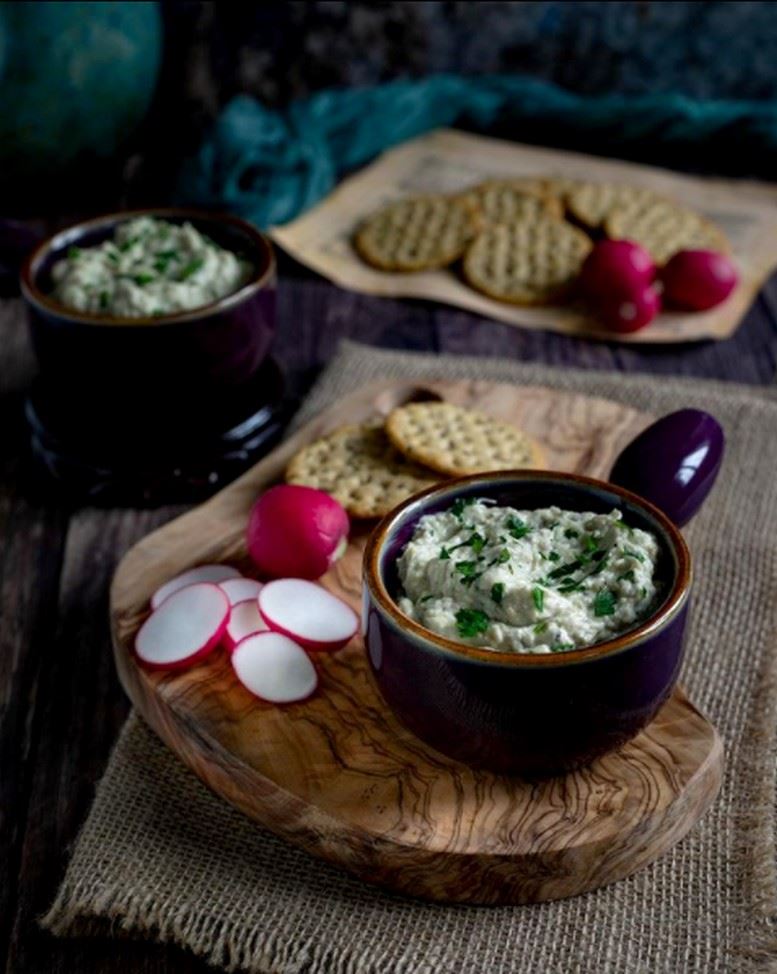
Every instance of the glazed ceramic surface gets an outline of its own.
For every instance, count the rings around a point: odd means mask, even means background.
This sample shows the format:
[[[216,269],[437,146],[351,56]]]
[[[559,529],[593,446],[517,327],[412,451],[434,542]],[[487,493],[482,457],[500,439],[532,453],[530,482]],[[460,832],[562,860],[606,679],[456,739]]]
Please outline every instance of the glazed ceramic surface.
[[[272,249],[265,237],[251,225],[236,218],[192,210],[162,209],[111,214],[57,233],[33,252],[22,270],[22,290],[27,303],[32,336],[42,379],[51,395],[59,396],[71,412],[80,401],[86,414],[97,411],[110,415],[114,425],[148,436],[148,425],[173,431],[182,422],[190,423],[208,412],[216,396],[235,395],[252,380],[267,357],[274,336],[276,272]],[[188,221],[220,245],[236,252],[253,264],[255,274],[240,290],[200,309],[153,319],[115,318],[83,314],[63,307],[48,297],[52,287],[51,268],[70,246],[90,247],[110,237],[116,224],[141,213],[176,222]]]
[[[441,752],[472,765],[535,776],[575,768],[624,743],[648,724],[674,687],[682,659],[690,592],[690,556],[681,535],[663,513],[629,491],[587,478],[557,473],[517,471],[466,478],[435,488],[403,504],[374,531],[365,556],[364,617],[366,646],[372,671],[386,702],[411,731]],[[657,611],[639,628],[600,645],[563,653],[538,655],[498,652],[457,643],[428,631],[402,614],[394,602],[400,589],[395,563],[421,516],[448,508],[456,497],[487,497],[499,504],[529,509],[551,506],[604,513],[617,508],[630,525],[652,531],[659,540],[658,572],[663,595]]]

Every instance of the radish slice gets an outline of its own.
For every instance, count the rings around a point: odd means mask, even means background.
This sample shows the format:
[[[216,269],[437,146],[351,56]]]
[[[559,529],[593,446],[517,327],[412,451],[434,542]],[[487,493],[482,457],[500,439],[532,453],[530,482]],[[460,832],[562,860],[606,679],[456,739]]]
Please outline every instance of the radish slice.
[[[230,578],[225,581],[219,583],[219,587],[223,590],[229,599],[231,605],[236,605],[243,602],[254,601],[262,587],[262,583],[255,580],[241,577],[242,578]]]
[[[189,570],[173,578],[156,590],[151,599],[151,609],[157,609],[167,597],[186,586],[197,583],[219,583],[230,578],[240,578],[240,573],[230,566],[218,564],[207,564]]]
[[[297,643],[279,633],[266,632],[246,637],[235,649],[231,657],[232,666],[239,681],[249,692],[266,701],[278,704],[294,702],[308,698],[317,687],[318,679],[315,667],[305,652]]]
[[[258,603],[260,613],[269,628],[290,637],[306,649],[315,650],[337,650],[349,641],[359,628],[359,617],[351,607],[319,585],[306,580],[291,578],[277,580],[267,583],[259,594]]]
[[[240,641],[248,636],[267,630],[267,625],[261,617],[256,600],[241,602],[233,606],[224,636],[224,641],[227,649],[231,651]]]
[[[202,658],[218,644],[224,634],[230,614],[230,608],[227,596],[217,585],[206,583],[196,583],[171,594],[158,609],[154,611],[141,627],[136,637],[135,650],[140,661],[150,668],[177,668],[187,666]]]

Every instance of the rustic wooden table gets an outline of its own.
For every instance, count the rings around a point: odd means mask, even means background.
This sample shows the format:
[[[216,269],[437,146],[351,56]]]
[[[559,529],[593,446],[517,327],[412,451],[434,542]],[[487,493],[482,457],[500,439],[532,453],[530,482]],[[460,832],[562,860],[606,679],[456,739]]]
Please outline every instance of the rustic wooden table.
[[[129,707],[114,673],[108,630],[108,588],[116,563],[135,541],[182,510],[181,506],[147,510],[72,508],[53,492],[44,495],[27,483],[22,401],[34,367],[19,302],[0,304],[0,877],[0,945],[6,972],[50,974],[205,972],[211,968],[180,950],[147,943],[101,940],[58,940],[41,931],[35,921],[52,900],[71,846]],[[343,336],[380,346],[465,355],[487,355],[539,361],[558,366],[649,372],[667,377],[683,374],[758,384],[773,383],[777,366],[777,278],[765,288],[735,336],[724,343],[642,348],[591,342],[520,330],[428,304],[369,298],[346,293],[284,262],[281,268],[276,355],[285,368],[292,394],[301,397]]]

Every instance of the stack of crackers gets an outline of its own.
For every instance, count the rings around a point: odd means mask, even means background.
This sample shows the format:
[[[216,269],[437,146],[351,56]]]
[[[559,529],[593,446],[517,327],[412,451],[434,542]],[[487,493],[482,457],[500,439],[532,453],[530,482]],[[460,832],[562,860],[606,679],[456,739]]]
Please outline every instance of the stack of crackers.
[[[604,236],[615,239],[629,239],[642,245],[659,265],[681,250],[702,248],[726,253],[731,249],[723,232],[700,214],[650,190],[623,184],[579,182],[556,177],[487,180],[458,195],[430,194],[396,201],[367,218],[354,238],[357,251],[368,264],[385,271],[402,272],[440,269],[461,260],[462,279],[475,289],[495,299],[518,305],[554,304],[571,296],[584,259],[597,238]]]
[[[444,402],[417,402],[397,407],[385,418],[339,428],[301,449],[292,459],[286,471],[288,483],[306,485],[325,491],[337,499],[353,518],[371,518],[383,516],[408,497],[447,478],[495,470],[543,467],[544,459],[539,446],[522,430],[481,413]]]

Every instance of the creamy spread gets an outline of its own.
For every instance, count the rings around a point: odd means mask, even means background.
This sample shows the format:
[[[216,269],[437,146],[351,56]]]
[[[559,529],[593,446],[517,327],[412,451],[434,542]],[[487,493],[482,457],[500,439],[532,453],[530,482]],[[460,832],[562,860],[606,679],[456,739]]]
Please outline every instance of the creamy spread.
[[[397,601],[402,611],[428,629],[460,642],[506,652],[533,653],[562,652],[599,643],[637,626],[655,608],[658,592],[655,574],[658,546],[654,534],[625,525],[618,510],[607,514],[568,511],[555,507],[536,510],[518,510],[478,500],[471,502],[458,500],[447,511],[422,517],[397,563],[403,593]]]
[[[118,317],[146,317],[166,315],[199,308],[239,289],[251,276],[252,266],[230,251],[223,249],[188,223],[180,225],[149,217],[139,217],[119,224],[112,239],[88,248],[70,247],[66,257],[54,264],[52,275],[55,285],[52,296],[66,307],[80,311]]]

